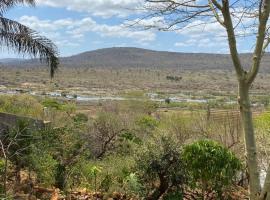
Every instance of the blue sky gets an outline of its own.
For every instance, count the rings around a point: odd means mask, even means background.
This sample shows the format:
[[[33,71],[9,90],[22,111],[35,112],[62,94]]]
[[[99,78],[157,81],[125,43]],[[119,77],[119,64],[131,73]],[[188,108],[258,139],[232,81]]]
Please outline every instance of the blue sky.
[[[225,31],[219,24],[211,24],[204,27],[198,27],[175,32],[160,32],[153,30],[145,30],[127,27],[123,25],[124,21],[135,16],[139,18],[140,14],[126,8],[134,8],[136,0],[57,0],[38,0],[35,8],[29,7],[20,7],[14,8],[6,13],[6,17],[16,20],[28,26],[54,41],[58,47],[61,56],[67,56],[76,54],[81,52],[110,47],[117,47],[121,46],[136,47],[158,50],[182,52],[226,53],[228,53],[228,49],[226,37],[224,37]],[[252,50],[252,44],[249,38],[242,38],[239,42],[240,52],[248,52]],[[3,50],[0,57],[14,57],[15,55],[11,52],[9,53]],[[148,23],[157,23],[158,19],[151,19]]]

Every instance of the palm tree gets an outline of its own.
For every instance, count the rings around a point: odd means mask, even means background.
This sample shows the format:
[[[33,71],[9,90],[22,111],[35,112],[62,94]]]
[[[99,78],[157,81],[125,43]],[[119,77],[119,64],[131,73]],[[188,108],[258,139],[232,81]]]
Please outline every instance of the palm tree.
[[[35,0],[0,0],[0,45],[5,46],[9,49],[11,49],[19,53],[24,55],[26,54],[30,55],[34,57],[39,57],[41,62],[45,62],[49,65],[50,69],[50,74],[53,78],[54,73],[57,68],[59,63],[58,59],[58,55],[57,48],[53,43],[53,42],[45,37],[41,36],[35,31],[30,28],[10,19],[3,17],[4,13],[9,9],[15,6],[22,4],[27,4],[35,7]]]

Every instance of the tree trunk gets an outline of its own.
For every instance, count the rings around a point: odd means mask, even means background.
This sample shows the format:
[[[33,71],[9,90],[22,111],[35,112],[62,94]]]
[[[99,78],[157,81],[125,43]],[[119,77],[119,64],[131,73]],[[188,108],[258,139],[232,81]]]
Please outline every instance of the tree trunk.
[[[257,151],[255,137],[253,123],[252,116],[251,105],[249,97],[249,85],[244,81],[240,80],[239,83],[239,101],[241,117],[243,127],[245,136],[245,142],[247,157],[247,161],[249,176],[250,186],[249,187],[250,193],[250,200],[257,200],[259,195],[261,191],[260,180],[260,176],[257,157]]]
[[[158,188],[157,189],[156,188],[154,192],[147,197],[147,200],[156,200],[160,199],[161,196],[168,190],[169,186],[169,184],[166,177],[162,174],[159,174],[160,184]]]

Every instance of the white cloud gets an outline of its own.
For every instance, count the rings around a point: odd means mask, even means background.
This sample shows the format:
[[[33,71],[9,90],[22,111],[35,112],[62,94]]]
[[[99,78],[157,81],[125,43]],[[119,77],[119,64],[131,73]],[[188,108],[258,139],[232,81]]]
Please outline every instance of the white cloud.
[[[182,35],[187,35],[194,38],[199,37],[212,35],[221,36],[225,36],[226,33],[224,27],[223,27],[218,23],[216,22],[212,24],[210,19],[210,23],[200,20],[197,20],[193,21],[181,29],[175,32]]]
[[[124,23],[128,26],[131,26],[135,28],[141,28],[146,29],[155,28],[159,28],[166,27],[166,26],[165,22],[164,17],[159,16],[157,17],[153,17],[146,19],[142,19],[138,18],[133,20],[129,20]]]
[[[206,22],[199,20],[195,20],[190,23],[183,28],[175,32],[184,38],[186,39],[180,42],[176,42],[173,46],[180,48],[188,48],[197,49],[200,51],[216,53],[220,53],[220,52],[222,48],[222,52],[227,52],[228,47],[226,34],[226,30],[221,25],[216,22],[217,23],[212,23]]]
[[[145,30],[137,31],[133,29],[123,25],[112,25],[112,26],[105,24],[98,24],[90,18],[88,17],[74,23],[75,28],[67,32],[73,36],[71,37],[75,37],[83,35],[88,32],[92,32],[99,33],[101,36],[106,37],[123,38],[127,38],[134,39],[140,42],[154,41],[156,36],[154,32]]]
[[[66,9],[75,11],[84,12],[90,13],[92,15],[105,17],[109,17],[114,16],[123,17],[127,16],[131,13],[137,12],[136,10],[135,12],[137,6],[143,1],[141,0],[39,0],[37,1],[38,5],[66,8]]]
[[[204,50],[204,52],[221,53],[227,53],[228,51],[228,45],[226,39],[226,38],[215,37],[211,38],[204,36],[200,37],[202,38],[196,37],[197,38],[191,37],[192,38],[181,42],[177,42],[173,45],[176,47],[183,48],[190,48],[194,49],[196,48],[200,50]]]
[[[33,16],[22,16],[19,20],[20,22],[45,35],[54,41],[61,46],[74,46],[79,45],[81,41],[82,43],[84,38],[87,33],[96,33],[103,37],[120,38],[125,38],[133,40],[138,43],[144,44],[155,40],[156,35],[153,31],[147,30],[135,30],[126,26],[122,25],[115,25],[99,24],[91,18],[87,17],[80,20],[76,20],[68,18],[64,19],[54,20],[42,20],[37,17]]]

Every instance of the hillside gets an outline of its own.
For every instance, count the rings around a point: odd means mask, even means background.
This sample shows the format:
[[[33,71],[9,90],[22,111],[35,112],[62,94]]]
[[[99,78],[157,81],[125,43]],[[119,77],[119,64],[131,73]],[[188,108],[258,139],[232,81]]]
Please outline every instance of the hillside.
[[[159,51],[155,51],[143,49],[135,48],[126,48],[113,48],[103,49],[87,52],[73,56],[62,59],[62,64],[69,66],[76,65],[76,63],[80,63],[81,66],[104,67],[115,67],[119,68],[126,67],[140,67],[145,68],[150,67],[173,68],[173,67],[189,69],[200,68],[215,68],[222,65],[222,67],[227,68],[230,66],[230,60],[228,56],[224,55],[197,54],[186,53],[182,53]]]
[[[156,51],[136,48],[122,47],[114,48],[101,49],[82,53],[74,56],[66,57],[61,58],[61,65],[67,67],[101,67],[124,68],[135,68],[133,67],[151,68],[155,67],[160,68],[177,68],[195,70],[202,69],[200,70],[215,69],[227,69],[232,70],[232,65],[231,60],[229,55],[215,54],[189,53],[183,53],[160,51]],[[7,60],[5,59],[0,61],[3,65],[14,66],[12,67],[22,66],[26,66],[41,65],[35,60],[29,60],[21,62],[21,60]],[[242,62],[246,67],[250,63],[251,55],[249,54],[242,54],[241,57]],[[267,67],[270,60],[270,55],[266,55],[263,61],[262,68],[264,71],[269,67]]]

